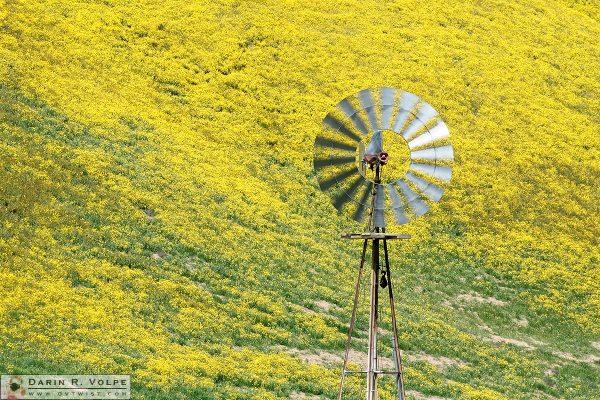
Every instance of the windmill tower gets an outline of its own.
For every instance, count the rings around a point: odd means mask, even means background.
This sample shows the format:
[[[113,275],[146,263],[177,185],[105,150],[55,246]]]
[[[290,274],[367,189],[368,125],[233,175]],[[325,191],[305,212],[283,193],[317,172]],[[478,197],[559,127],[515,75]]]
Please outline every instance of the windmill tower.
[[[452,172],[453,152],[447,127],[433,107],[414,94],[393,88],[363,90],[342,100],[323,120],[324,128],[316,138],[314,146],[315,153],[314,166],[321,189],[331,197],[335,207],[366,226],[365,233],[347,234],[341,238],[363,240],[362,252],[338,394],[338,400],[343,399],[344,381],[348,374],[364,374],[366,378],[366,400],[378,400],[377,384],[378,376],[394,375],[398,399],[405,399],[401,354],[399,349],[397,328],[387,241],[395,239],[409,239],[411,235],[386,233],[386,227],[390,222],[400,226],[426,213],[442,196],[444,187],[450,180]],[[362,370],[348,370],[348,358],[356,317],[363,270],[369,245],[371,249],[370,304],[366,368]],[[388,291],[392,330],[392,351],[395,368],[387,370],[381,368],[378,350],[380,288]],[[383,264],[380,258],[383,248]]]

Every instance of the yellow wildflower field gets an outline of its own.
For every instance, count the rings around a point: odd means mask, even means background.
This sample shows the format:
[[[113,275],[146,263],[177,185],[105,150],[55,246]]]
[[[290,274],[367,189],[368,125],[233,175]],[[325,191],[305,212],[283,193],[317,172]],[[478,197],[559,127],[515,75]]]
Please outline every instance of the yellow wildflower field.
[[[242,1],[0,0],[0,289],[0,373],[131,373],[134,398],[266,399],[335,398],[360,249],[338,239],[340,233],[362,229],[337,211],[318,187],[312,168],[313,142],[324,116],[343,98],[362,89],[389,86],[415,93],[436,108],[450,129],[455,153],[454,175],[442,201],[425,216],[392,231],[414,235],[391,249],[407,391],[411,398],[485,399],[598,398],[600,377],[600,195],[600,6],[594,1],[476,1],[454,2],[380,1]],[[367,307],[360,308],[355,351],[363,352]],[[362,380],[350,381],[350,395],[360,399]],[[393,384],[383,382],[380,398],[392,399]]]

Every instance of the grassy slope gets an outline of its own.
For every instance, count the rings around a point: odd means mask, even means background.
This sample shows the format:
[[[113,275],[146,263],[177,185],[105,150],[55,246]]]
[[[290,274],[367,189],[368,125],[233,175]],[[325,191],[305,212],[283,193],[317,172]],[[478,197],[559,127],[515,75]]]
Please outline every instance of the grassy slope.
[[[592,398],[598,393],[600,325],[600,300],[598,259],[600,160],[600,93],[597,7],[581,2],[473,2],[455,6],[404,2],[235,2],[145,2],[143,7],[115,1],[70,3],[0,0],[0,254],[3,297],[0,301],[0,370],[11,372],[116,372],[133,374],[136,398],[289,398],[294,391],[329,398],[336,392],[339,363],[323,363],[323,351],[341,355],[358,250],[335,239],[338,232],[360,229],[339,216],[318,189],[311,173],[312,142],[324,114],[340,99],[364,87],[397,86],[422,96],[438,109],[453,133],[457,169],[446,197],[436,210],[402,230],[414,234],[414,240],[392,249],[397,275],[401,344],[407,355],[407,388],[436,396],[473,399]],[[285,348],[316,354],[318,362],[304,363]],[[444,368],[423,359],[423,354],[455,360]],[[326,312],[319,308],[320,300],[337,306]],[[364,337],[364,307],[357,336]],[[493,337],[518,340],[512,344],[491,341]],[[150,257],[162,251],[169,254],[162,261]],[[465,293],[485,299],[473,302]]]

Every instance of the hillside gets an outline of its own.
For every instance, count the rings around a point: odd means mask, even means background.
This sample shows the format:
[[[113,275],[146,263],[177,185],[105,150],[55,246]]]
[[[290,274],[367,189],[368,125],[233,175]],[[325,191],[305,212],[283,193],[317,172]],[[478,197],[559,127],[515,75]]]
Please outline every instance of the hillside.
[[[313,142],[324,116],[339,100],[366,87],[393,86],[420,95],[437,109],[450,129],[456,156],[454,174],[443,200],[426,216],[391,231],[412,234],[413,238],[391,248],[407,389],[414,399],[595,399],[600,391],[600,195],[600,11],[595,1],[468,1],[452,4],[410,1],[153,1],[90,0],[81,2],[0,0],[0,289],[0,373],[131,373],[135,399],[333,399],[337,388],[360,248],[338,239],[340,233],[361,230],[361,226],[339,214],[319,189],[312,168]],[[362,307],[354,351],[359,352],[367,321]],[[351,382],[358,400],[362,381]],[[384,385],[382,399],[392,398]]]

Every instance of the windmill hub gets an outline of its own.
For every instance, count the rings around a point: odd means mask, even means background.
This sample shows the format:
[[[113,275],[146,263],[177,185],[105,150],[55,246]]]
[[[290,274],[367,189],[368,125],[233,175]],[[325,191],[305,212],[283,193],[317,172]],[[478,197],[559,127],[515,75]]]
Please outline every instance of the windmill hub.
[[[382,166],[385,165],[380,178],[381,182],[385,184],[392,183],[403,177],[409,168],[410,162],[410,152],[406,140],[391,130],[382,130],[378,132],[373,132],[363,137],[357,148],[357,167],[360,174],[366,179],[372,181],[372,177],[373,173],[366,172],[378,165]],[[380,134],[382,144],[381,149],[375,149],[374,154],[367,153],[370,143]]]

